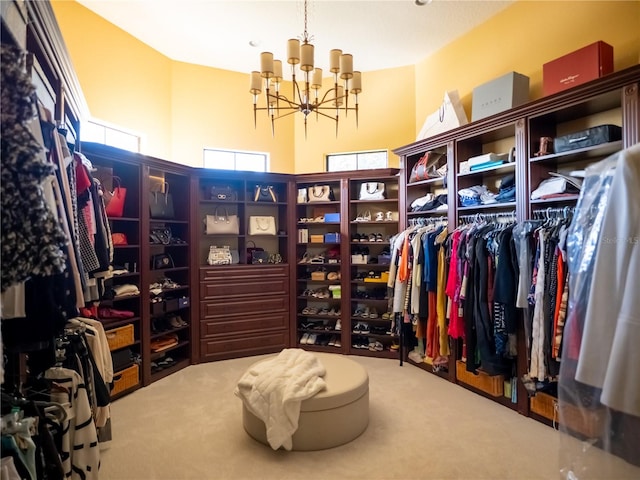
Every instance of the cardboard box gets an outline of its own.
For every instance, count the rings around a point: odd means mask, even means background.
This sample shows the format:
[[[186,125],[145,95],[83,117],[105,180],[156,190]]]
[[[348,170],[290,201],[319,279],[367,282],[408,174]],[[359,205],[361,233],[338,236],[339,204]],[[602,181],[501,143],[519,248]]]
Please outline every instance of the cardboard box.
[[[340,233],[325,233],[324,236],[324,242],[327,243],[339,243],[340,241]]]
[[[313,234],[311,235],[310,236],[310,242],[313,243],[324,243],[324,235],[320,234]]]
[[[474,88],[472,102],[472,121],[478,120],[510,109],[529,101],[529,77],[516,72],[511,72],[507,74]]]
[[[613,72],[613,47],[605,42],[598,41],[544,64],[543,69],[543,92],[545,96],[553,94],[598,78]]]

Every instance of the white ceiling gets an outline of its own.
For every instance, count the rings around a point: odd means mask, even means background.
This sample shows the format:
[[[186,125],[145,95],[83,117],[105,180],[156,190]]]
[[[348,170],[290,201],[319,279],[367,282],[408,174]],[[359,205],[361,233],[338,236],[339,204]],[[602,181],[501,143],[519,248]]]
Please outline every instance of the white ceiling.
[[[241,72],[259,70],[259,54],[263,51],[270,51],[286,65],[286,39],[300,37],[304,29],[303,0],[77,0],[83,5],[173,60]],[[349,1],[327,0],[310,0],[308,8],[308,33],[313,36],[316,66],[327,69],[330,49],[338,48],[354,55],[354,69],[364,71],[378,70],[416,64],[431,54],[507,7],[514,1],[490,1],[436,0],[418,7],[413,0],[363,0]],[[258,47],[249,46],[250,41],[260,42]]]

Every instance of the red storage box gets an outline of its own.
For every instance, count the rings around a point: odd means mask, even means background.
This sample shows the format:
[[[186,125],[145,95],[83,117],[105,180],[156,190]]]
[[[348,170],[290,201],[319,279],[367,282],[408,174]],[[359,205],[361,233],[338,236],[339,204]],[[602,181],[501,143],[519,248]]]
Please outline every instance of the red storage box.
[[[543,64],[543,95],[550,95],[587,82],[596,79],[613,72],[613,47],[602,41],[598,41],[547,63]]]

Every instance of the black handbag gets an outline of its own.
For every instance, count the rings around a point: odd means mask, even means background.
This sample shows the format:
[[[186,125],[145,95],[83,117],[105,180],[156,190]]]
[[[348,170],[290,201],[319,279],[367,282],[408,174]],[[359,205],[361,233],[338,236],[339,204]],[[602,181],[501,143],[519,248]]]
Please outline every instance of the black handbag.
[[[224,202],[237,202],[238,198],[237,191],[231,187],[227,185],[213,185],[210,190],[210,199],[212,200]]]
[[[264,251],[254,251],[252,255],[252,264],[264,264],[268,263],[269,257],[270,256],[268,252]]]
[[[174,262],[170,254],[163,253],[165,254],[158,254],[152,256],[152,269],[157,270],[159,269],[174,268]]]
[[[164,192],[159,190],[150,192],[149,197],[150,214],[153,219],[172,219],[175,217],[174,206],[172,196],[169,192],[169,183],[164,182],[165,187]]]
[[[249,264],[253,263],[253,254],[256,252],[264,251],[264,249],[256,246],[255,242],[251,241],[250,241],[248,242],[247,243],[247,258],[246,263]],[[250,247],[249,244],[253,244]]]
[[[267,185],[255,185],[254,200],[256,202],[264,202],[277,203],[277,197],[275,192],[273,186]]]

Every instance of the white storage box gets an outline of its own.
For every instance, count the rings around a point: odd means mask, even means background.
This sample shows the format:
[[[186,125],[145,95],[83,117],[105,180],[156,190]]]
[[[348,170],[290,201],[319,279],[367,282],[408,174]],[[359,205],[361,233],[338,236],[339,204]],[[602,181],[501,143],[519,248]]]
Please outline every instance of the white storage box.
[[[478,120],[504,111],[525,103],[529,101],[529,77],[515,72],[511,72],[477,87],[473,89],[472,110],[472,121]]]

